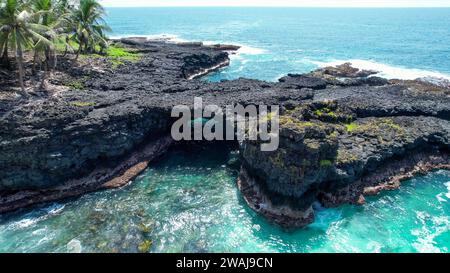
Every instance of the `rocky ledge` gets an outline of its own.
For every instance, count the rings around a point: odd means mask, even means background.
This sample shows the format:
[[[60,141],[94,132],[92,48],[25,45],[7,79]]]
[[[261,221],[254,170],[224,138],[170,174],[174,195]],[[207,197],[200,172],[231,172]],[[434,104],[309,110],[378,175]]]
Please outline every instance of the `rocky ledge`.
[[[336,206],[346,202],[358,204],[364,203],[364,195],[375,194],[382,190],[396,188],[403,179],[432,169],[449,167],[450,123],[450,88],[444,84],[435,84],[419,79],[414,81],[388,80],[376,76],[376,71],[361,71],[348,64],[320,69],[304,75],[287,75],[275,83],[249,79],[241,79],[211,83],[197,78],[229,64],[229,54],[236,54],[237,47],[225,45],[206,46],[201,43],[174,44],[129,37],[116,42],[141,55],[139,61],[127,62],[116,67],[105,65],[99,68],[81,67],[61,71],[64,77],[52,79],[52,84],[62,91],[25,100],[15,96],[0,101],[0,213],[39,203],[78,195],[95,190],[123,186],[143,170],[153,160],[166,151],[173,142],[168,133],[174,120],[170,116],[172,107],[179,104],[192,106],[194,97],[202,97],[204,104],[231,105],[238,103],[245,105],[280,105],[280,148],[272,152],[260,152],[258,141],[244,141],[240,147],[242,165],[238,185],[250,207],[283,227],[300,227],[312,222],[314,218],[313,204],[318,202],[325,206]],[[61,79],[70,77],[71,85]]]
[[[288,84],[289,88],[306,85],[311,89],[315,89],[313,98],[300,104],[285,105],[280,117],[280,148],[273,152],[260,152],[258,141],[247,141],[241,148],[243,165],[238,183],[246,200],[252,208],[284,227],[301,227],[314,221],[313,205],[317,202],[326,207],[337,206],[344,203],[361,204],[365,202],[364,196],[376,194],[382,190],[391,190],[399,187],[401,181],[418,174],[422,174],[433,169],[450,169],[450,159],[448,155],[450,145],[450,100],[448,88],[438,88],[420,79],[413,81],[390,81],[372,76],[376,71],[359,71],[348,64],[320,69],[305,75],[290,75],[280,80],[282,84]]]

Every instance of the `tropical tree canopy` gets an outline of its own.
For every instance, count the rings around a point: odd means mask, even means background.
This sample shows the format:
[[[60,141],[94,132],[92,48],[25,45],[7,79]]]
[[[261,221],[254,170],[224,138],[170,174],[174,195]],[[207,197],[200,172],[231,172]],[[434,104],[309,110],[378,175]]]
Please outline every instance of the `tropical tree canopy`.
[[[75,27],[74,32],[74,36],[76,40],[80,46],[79,51],[84,52],[91,52],[95,51],[95,46],[99,44],[102,48],[106,46],[106,39],[105,32],[110,30],[103,18],[105,15],[105,11],[103,7],[95,0],[80,0],[78,8],[72,13],[72,22]]]
[[[9,67],[10,55],[13,54],[17,64],[20,85],[23,94],[25,95],[24,77],[24,52],[33,52],[33,71],[36,62],[43,63],[46,71],[51,63],[56,67],[56,45],[64,45],[66,54],[69,51],[77,51],[76,60],[80,53],[91,53],[103,50],[107,45],[106,32],[110,30],[104,20],[105,10],[97,0],[0,0],[0,55],[2,65]]]

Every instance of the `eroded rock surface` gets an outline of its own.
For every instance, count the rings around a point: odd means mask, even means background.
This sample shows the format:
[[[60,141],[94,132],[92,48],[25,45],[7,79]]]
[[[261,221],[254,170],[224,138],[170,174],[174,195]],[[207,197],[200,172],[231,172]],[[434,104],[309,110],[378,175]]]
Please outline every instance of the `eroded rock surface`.
[[[364,203],[364,194],[376,193],[384,189],[393,189],[399,186],[397,176],[412,172],[416,167],[425,166],[429,171],[433,165],[438,168],[449,168],[448,154],[450,145],[450,98],[447,94],[448,90],[417,81],[412,85],[399,81],[387,82],[381,86],[374,86],[352,69],[345,65],[344,71],[338,72],[339,68],[323,69],[310,73],[322,78],[329,83],[326,88],[315,91],[313,99],[296,106],[285,108],[280,118],[280,148],[273,152],[261,152],[259,148],[260,143],[248,141],[242,146],[242,154],[244,161],[242,180],[247,180],[243,191],[246,198],[253,208],[274,221],[286,227],[302,226],[313,221],[311,213],[314,202],[319,202],[325,206],[334,206],[344,203]],[[359,85],[353,86],[347,85],[349,78],[354,79],[358,75]],[[305,218],[300,212],[308,212]],[[374,73],[362,72],[364,76]],[[345,78],[346,70],[351,74]],[[292,208],[287,212],[286,207]]]
[[[238,47],[226,45],[205,46],[200,43],[173,44],[136,38],[119,41],[143,55],[138,62],[95,70],[87,68],[72,76],[82,82],[82,87],[73,84],[65,91],[52,96],[24,101],[19,99],[0,102],[0,212],[18,208],[40,202],[71,196],[98,189],[123,185],[150,160],[164,152],[172,142],[167,139],[174,119],[169,116],[173,106],[181,104],[192,107],[194,97],[201,97],[204,103],[223,106],[239,103],[245,105],[255,104],[280,105],[280,148],[273,152],[260,152],[259,142],[246,141],[240,149],[243,163],[239,186],[250,206],[278,224],[288,227],[302,226],[314,220],[313,202],[319,202],[326,206],[338,205],[344,202],[362,203],[364,194],[376,192],[381,188],[373,188],[385,183],[384,189],[392,176],[413,172],[419,165],[426,169],[447,166],[450,134],[450,105],[449,90],[446,85],[431,84],[427,81],[390,81],[377,77],[375,71],[361,71],[346,64],[337,67],[320,69],[305,75],[288,75],[275,83],[249,79],[241,79],[211,83],[197,78],[229,63],[229,57]]]

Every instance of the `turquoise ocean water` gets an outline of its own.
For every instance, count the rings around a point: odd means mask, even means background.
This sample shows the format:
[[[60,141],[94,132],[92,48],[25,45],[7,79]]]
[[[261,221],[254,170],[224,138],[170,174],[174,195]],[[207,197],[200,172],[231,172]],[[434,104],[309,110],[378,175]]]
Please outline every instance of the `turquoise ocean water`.
[[[424,76],[440,77],[450,79],[450,9],[362,9],[264,8],[109,8],[108,22],[113,28],[112,37],[135,36],[146,36],[152,38],[165,36],[175,41],[203,41],[207,43],[230,43],[244,46],[233,59],[230,67],[211,77],[210,80],[231,79],[241,77],[248,77],[275,81],[281,76],[287,73],[307,72],[327,63],[351,61],[359,67],[376,69],[382,72],[381,76],[412,79]]]
[[[288,232],[265,221],[246,206],[235,185],[236,172],[226,164],[232,155],[224,150],[217,153],[173,151],[149,168],[129,185],[121,189],[93,193],[71,200],[43,205],[0,216],[0,252],[65,252],[69,251],[102,252],[135,252],[143,242],[152,240],[151,252],[429,252],[450,252],[450,172],[441,170],[406,181],[399,190],[368,198],[368,204],[361,206],[347,205],[333,209],[317,209],[315,223],[303,229]],[[359,66],[378,69],[383,76],[397,78],[413,78],[426,76],[450,78],[450,9],[252,9],[184,8],[142,9],[108,9],[108,21],[114,31],[113,36],[130,36],[169,37],[172,41],[189,40],[235,43],[244,46],[233,58],[230,66],[208,77],[211,81],[244,77],[273,80],[288,72],[305,72],[324,64],[350,60]]]

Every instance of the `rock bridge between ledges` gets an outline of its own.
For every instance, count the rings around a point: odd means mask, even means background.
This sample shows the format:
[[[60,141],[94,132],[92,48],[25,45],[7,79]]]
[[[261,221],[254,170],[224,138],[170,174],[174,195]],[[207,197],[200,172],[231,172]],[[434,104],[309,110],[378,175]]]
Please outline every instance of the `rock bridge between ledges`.
[[[304,75],[288,75],[277,82],[243,79],[218,82],[208,82],[197,77],[228,64],[230,51],[238,48],[229,46],[204,46],[200,44],[175,44],[145,41],[141,39],[123,39],[121,43],[141,52],[142,59],[135,63],[129,63],[116,69],[106,69],[101,73],[93,73],[87,68],[78,76],[86,78],[83,90],[62,92],[57,96],[31,103],[13,102],[2,102],[0,142],[0,213],[38,203],[74,196],[99,189],[117,187],[125,184],[147,167],[150,162],[166,151],[174,142],[169,133],[174,119],[169,115],[175,105],[192,105],[194,97],[201,97],[205,105],[214,104],[223,107],[239,103],[243,105],[278,105],[280,109],[280,142],[277,151],[261,152],[258,141],[245,141],[241,148],[242,170],[238,184],[251,208],[284,227],[300,227],[314,220],[313,203],[318,201],[326,206],[335,206],[346,202],[363,204],[365,195],[398,187],[402,179],[434,168],[449,168],[450,122],[450,91],[448,86],[438,86],[419,80],[411,81],[387,80],[374,76],[372,71],[358,70],[347,64],[332,68],[323,68]]]

